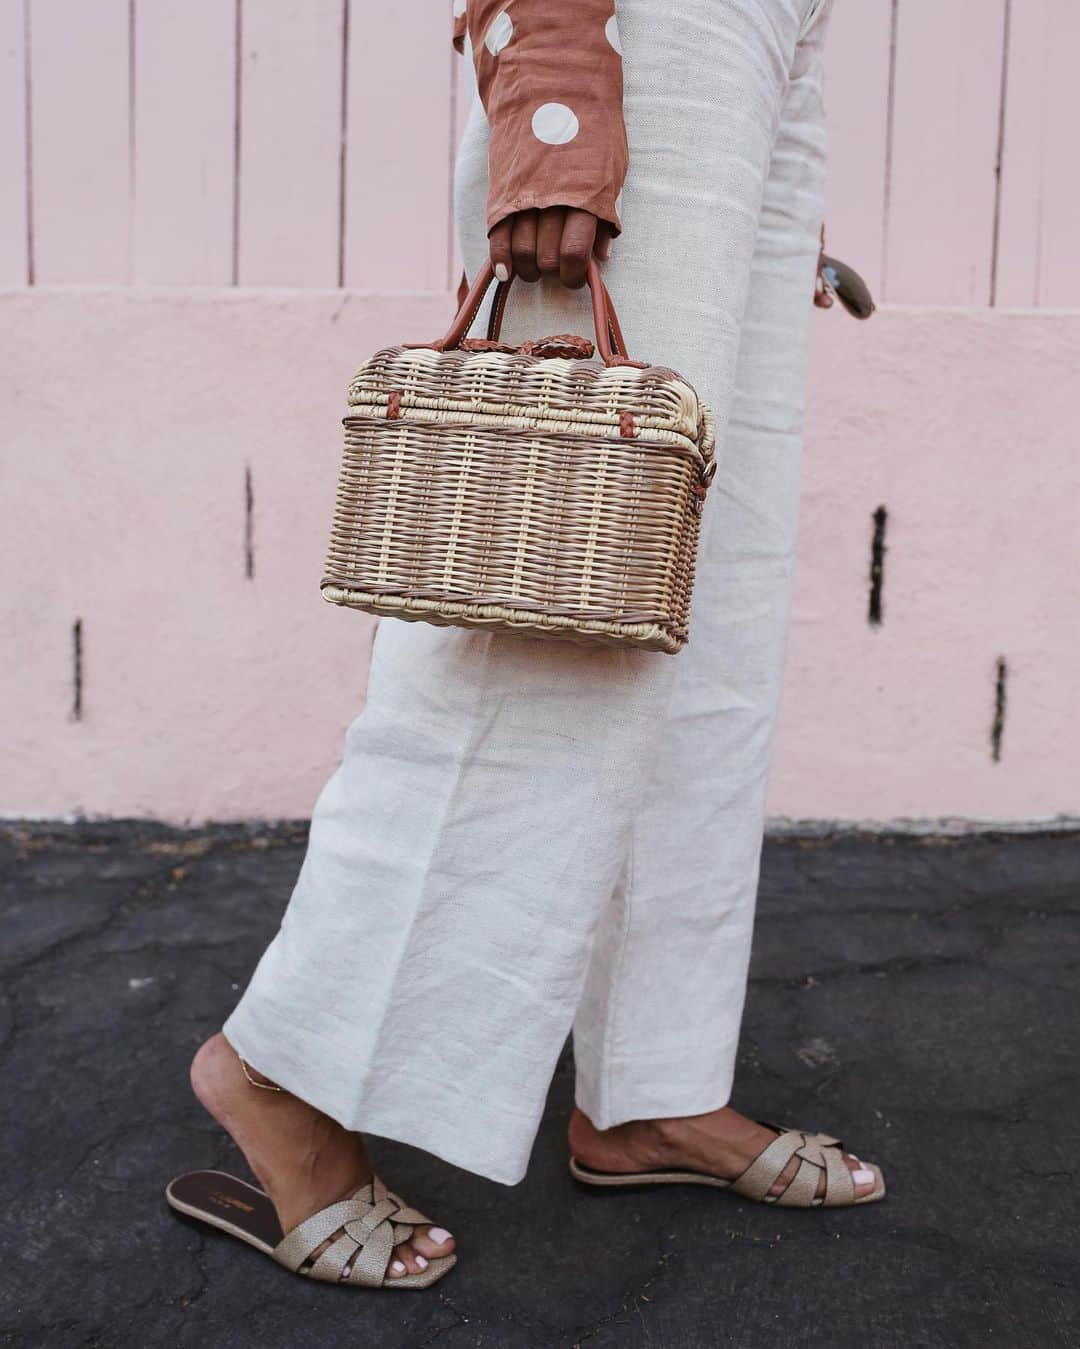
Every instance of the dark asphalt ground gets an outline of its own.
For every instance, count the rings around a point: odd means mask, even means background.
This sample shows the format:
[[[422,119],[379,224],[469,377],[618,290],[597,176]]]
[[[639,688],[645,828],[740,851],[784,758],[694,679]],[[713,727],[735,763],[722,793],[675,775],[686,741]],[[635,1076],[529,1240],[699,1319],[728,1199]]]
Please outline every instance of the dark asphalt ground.
[[[302,857],[302,827],[179,832],[147,825],[10,826],[0,831],[2,1117],[0,1344],[119,1349],[350,1349],[639,1347],[653,1349],[1053,1349],[1080,1346],[1080,1207],[1077,1203],[1080,1099],[1076,973],[1080,942],[1080,836],[775,840],[767,844],[758,932],[735,1102],[745,1111],[835,1133],[885,1168],[891,1193],[884,1203],[855,1210],[796,1212],[764,1208],[707,1189],[664,1189],[607,1196],[578,1191],[566,1174],[563,1132],[571,1101],[571,1062],[563,1056],[527,1180],[511,1190],[464,1173],[398,1144],[376,1141],[378,1169],[460,1238],[460,1265],[432,1291],[388,1294],[307,1284],[236,1242],[183,1224],[164,1207],[162,1185],[181,1169],[243,1165],[188,1092],[185,1072],[194,1048],[221,1023],[278,920]]]

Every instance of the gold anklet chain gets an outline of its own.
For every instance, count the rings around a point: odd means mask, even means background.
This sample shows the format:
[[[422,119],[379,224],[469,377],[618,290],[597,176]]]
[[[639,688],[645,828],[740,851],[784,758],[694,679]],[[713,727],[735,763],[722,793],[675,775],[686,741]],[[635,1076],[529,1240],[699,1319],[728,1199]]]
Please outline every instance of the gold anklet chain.
[[[284,1089],[278,1085],[268,1082],[261,1082],[256,1080],[251,1071],[248,1064],[242,1057],[237,1055],[245,1077],[249,1084],[257,1088],[274,1092],[282,1093]]]

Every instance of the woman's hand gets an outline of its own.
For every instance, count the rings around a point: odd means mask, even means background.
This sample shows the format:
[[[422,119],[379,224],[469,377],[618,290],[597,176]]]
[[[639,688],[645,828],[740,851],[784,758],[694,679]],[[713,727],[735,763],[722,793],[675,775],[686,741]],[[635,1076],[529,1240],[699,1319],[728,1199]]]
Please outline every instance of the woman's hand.
[[[517,212],[498,222],[489,233],[490,256],[498,280],[507,280],[513,274],[528,282],[536,281],[541,275],[557,275],[564,286],[576,289],[585,285],[587,265],[593,253],[602,260],[608,256],[611,243],[611,227],[586,210],[552,205],[539,210],[533,209]]]

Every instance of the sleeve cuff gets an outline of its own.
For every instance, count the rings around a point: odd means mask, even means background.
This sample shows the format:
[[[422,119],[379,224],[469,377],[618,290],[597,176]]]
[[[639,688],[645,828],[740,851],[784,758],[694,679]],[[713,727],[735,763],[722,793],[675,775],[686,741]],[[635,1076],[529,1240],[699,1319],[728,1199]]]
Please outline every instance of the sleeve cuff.
[[[619,210],[621,203],[621,190],[616,194],[611,188],[593,193],[577,193],[561,189],[556,191],[537,190],[512,196],[489,197],[487,216],[488,233],[501,221],[507,217],[522,211],[557,206],[580,209],[591,213],[611,227],[613,239],[621,233],[621,220]]]

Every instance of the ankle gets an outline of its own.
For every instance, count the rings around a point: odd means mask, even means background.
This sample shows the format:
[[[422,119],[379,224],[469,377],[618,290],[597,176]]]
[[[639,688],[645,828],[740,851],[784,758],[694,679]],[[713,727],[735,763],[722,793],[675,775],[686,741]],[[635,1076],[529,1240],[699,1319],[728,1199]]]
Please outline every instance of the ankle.
[[[200,1047],[193,1060],[190,1072],[192,1086],[202,1105],[231,1136],[276,1208],[285,1231],[310,1214],[354,1191],[371,1178],[371,1168],[361,1136],[350,1132],[289,1091],[268,1089],[262,1083],[270,1081],[250,1064],[246,1074],[239,1056],[220,1032]]]

